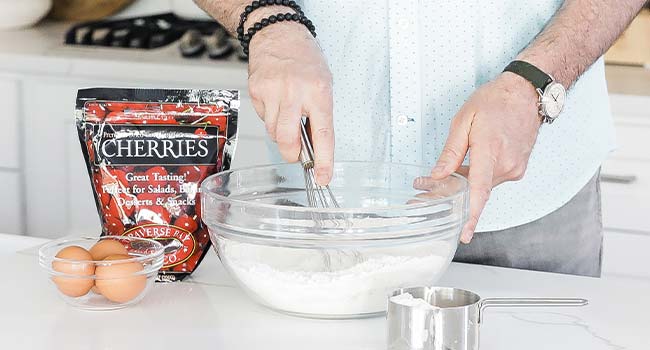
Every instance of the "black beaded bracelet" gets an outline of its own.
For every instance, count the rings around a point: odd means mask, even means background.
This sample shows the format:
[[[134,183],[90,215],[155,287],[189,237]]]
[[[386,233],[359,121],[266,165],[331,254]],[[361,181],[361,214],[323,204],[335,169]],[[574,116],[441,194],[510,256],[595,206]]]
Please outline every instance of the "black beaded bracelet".
[[[249,28],[246,34],[243,34],[240,40],[241,46],[243,47],[243,51],[247,56],[249,52],[248,48],[250,43],[250,42],[255,34],[267,26],[279,22],[287,21],[292,21],[300,23],[306,26],[312,35],[316,37],[315,27],[312,22],[303,15],[299,15],[295,13],[280,13],[278,14],[269,16],[254,24]]]
[[[284,21],[294,21],[305,25],[312,35],[316,37],[315,27],[311,21],[305,17],[301,7],[293,0],[257,0],[246,6],[244,11],[240,16],[240,22],[237,30],[238,38],[245,54],[248,55],[248,48],[250,41],[255,33],[259,31],[263,28],[271,24]],[[250,14],[255,10],[261,7],[270,6],[274,5],[285,6],[293,9],[296,13],[279,13],[275,15],[272,15],[252,25],[245,33],[244,29],[244,25]]]
[[[284,6],[292,8],[298,15],[303,16],[305,15],[299,5],[293,0],[255,0],[250,5],[246,6],[244,12],[240,16],[240,20],[239,25],[237,29],[238,38],[241,42],[244,34],[244,25],[250,14],[257,9],[262,7],[271,6]]]

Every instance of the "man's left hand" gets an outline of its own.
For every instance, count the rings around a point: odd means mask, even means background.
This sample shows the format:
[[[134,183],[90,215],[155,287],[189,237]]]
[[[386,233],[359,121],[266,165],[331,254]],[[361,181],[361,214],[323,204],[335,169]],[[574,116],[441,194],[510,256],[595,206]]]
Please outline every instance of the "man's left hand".
[[[463,228],[460,239],[464,243],[470,243],[482,212],[494,186],[504,182],[518,180],[523,177],[541,122],[537,105],[539,96],[532,85],[522,77],[505,71],[494,80],[482,86],[474,92],[452,120],[448,139],[436,165],[430,175],[435,179],[441,179],[458,170],[469,150],[469,167],[468,176],[470,195],[470,213],[468,221]]]

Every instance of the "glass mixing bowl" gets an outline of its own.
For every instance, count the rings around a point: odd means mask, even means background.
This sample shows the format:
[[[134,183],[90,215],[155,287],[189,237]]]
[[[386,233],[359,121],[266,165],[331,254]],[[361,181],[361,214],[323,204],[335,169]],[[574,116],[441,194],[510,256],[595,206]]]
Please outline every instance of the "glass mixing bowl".
[[[386,299],[391,291],[401,287],[433,285],[447,268],[457,248],[461,227],[466,222],[468,201],[467,181],[461,176],[455,174],[441,181],[431,180],[429,167],[398,164],[363,162],[341,162],[335,164],[331,189],[341,208],[308,208],[302,167],[298,163],[247,168],[223,172],[209,177],[202,184],[202,216],[209,229],[211,239],[224,266],[230,274],[254,300],[270,308],[293,315],[320,318],[355,318],[382,315],[386,308]]]

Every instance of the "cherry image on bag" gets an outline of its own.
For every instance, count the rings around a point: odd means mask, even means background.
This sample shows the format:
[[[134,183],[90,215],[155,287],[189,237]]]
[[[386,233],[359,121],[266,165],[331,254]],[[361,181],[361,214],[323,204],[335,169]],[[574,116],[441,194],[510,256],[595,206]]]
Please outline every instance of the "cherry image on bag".
[[[158,281],[178,281],[192,274],[210,248],[209,234],[200,217],[200,184],[207,176],[229,168],[237,135],[237,121],[240,95],[234,90],[176,90],[94,88],[79,90],[76,103],[76,125],[102,226],[102,235],[123,235],[155,239],[165,245],[164,266],[159,272]]]

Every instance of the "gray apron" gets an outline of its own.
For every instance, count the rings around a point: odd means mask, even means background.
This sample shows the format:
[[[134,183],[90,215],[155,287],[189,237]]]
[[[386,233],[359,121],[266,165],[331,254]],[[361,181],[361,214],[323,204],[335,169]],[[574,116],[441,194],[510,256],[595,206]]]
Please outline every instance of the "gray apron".
[[[601,197],[598,172],[568,203],[546,216],[527,224],[499,231],[477,232],[469,245],[460,244],[453,261],[461,262],[542,271],[599,277],[601,272],[603,231],[601,209]]]

